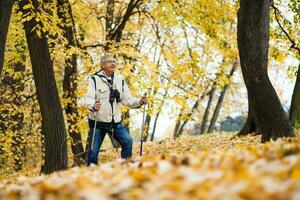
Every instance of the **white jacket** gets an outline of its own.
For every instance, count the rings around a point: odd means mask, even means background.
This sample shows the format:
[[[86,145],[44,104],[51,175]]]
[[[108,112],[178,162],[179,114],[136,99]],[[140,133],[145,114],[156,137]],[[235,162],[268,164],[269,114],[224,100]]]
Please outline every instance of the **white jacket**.
[[[131,96],[129,88],[124,80],[121,76],[115,75],[113,79],[113,89],[117,89],[119,91],[120,95],[121,102],[116,102],[116,99],[113,103],[113,110],[109,101],[110,91],[109,83],[106,78],[99,77],[98,75],[104,75],[103,70],[94,75],[89,78],[89,82],[88,89],[84,102],[90,111],[89,114],[90,119],[102,122],[111,122],[113,118],[115,123],[116,123],[121,121],[121,117],[120,104],[121,103],[132,108],[136,108],[140,107],[140,99]],[[99,110],[94,115],[93,108],[96,100],[100,100],[101,105]],[[96,91],[95,89],[95,85],[94,80],[96,81]]]

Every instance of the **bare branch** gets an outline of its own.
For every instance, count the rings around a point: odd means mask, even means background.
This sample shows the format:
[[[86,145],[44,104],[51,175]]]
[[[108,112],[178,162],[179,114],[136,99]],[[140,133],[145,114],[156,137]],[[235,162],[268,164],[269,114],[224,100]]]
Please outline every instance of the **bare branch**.
[[[291,43],[292,45],[289,47],[296,50],[297,52],[298,50],[298,55],[300,55],[300,49],[297,45],[295,41],[295,39],[294,41],[286,30],[285,30],[278,17],[278,15],[282,17],[283,19],[287,21],[288,20],[284,18],[278,8],[275,6],[273,1],[272,0],[271,7],[273,8],[274,12],[275,18],[281,30],[285,35]]]

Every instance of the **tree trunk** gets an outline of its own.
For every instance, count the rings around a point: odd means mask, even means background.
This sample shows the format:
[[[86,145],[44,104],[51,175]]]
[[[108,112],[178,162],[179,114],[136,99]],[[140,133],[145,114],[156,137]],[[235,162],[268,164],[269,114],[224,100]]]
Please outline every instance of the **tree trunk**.
[[[113,38],[111,38],[112,33],[113,29],[114,17],[114,5],[115,1],[113,0],[109,0],[107,1],[106,12],[105,20],[106,34],[106,39],[105,50],[108,51],[110,50],[112,43]]]
[[[156,115],[155,118],[152,132],[151,137],[151,141],[153,141],[155,137],[155,133],[158,119],[163,106],[165,101],[165,99],[168,93],[168,92],[167,90],[163,96],[163,98],[158,110]]]
[[[14,5],[14,0],[1,0],[0,3],[0,77],[3,69],[4,57],[5,48],[7,35],[10,19],[12,11],[13,3]]]
[[[149,136],[149,128],[151,120],[151,116],[148,114],[146,115],[145,124],[144,125],[146,126],[145,131],[144,141],[147,141]]]
[[[195,111],[196,110],[198,109],[200,103],[204,98],[206,96],[210,93],[208,92],[206,92],[208,88],[207,86],[206,88],[202,94],[194,104],[191,110],[187,115],[187,118],[191,117]],[[176,138],[180,136],[181,135],[182,135],[184,127],[185,127],[188,121],[186,118],[182,123],[178,124],[176,124],[177,126],[177,131],[175,136],[174,134],[174,138]],[[184,111],[179,112],[181,113]],[[182,116],[181,114],[180,118]],[[174,133],[175,135],[175,132]]]
[[[208,133],[212,133],[215,129],[215,127],[219,113],[225,96],[227,90],[229,86],[227,85],[225,85],[223,90],[220,95],[215,109],[213,115],[208,129]]]
[[[246,85],[251,105],[250,105],[249,109],[253,109],[251,115],[253,115],[255,126],[261,128],[262,142],[264,142],[281,137],[294,136],[294,132],[284,111],[277,95],[270,81],[266,69],[265,71],[268,61],[269,37],[269,20],[270,0],[241,0],[238,15],[238,46],[241,65],[243,77]]]
[[[243,127],[239,132],[239,133],[236,135],[241,136],[254,133],[256,134],[260,134],[261,132],[261,128],[260,128],[258,123],[254,123],[259,120],[257,118],[253,113],[253,104],[250,96],[248,94],[248,116],[246,121]]]
[[[186,125],[188,121],[189,120],[184,120],[183,122],[178,129],[176,136],[177,137],[181,136],[183,132],[183,129]],[[192,110],[188,115],[188,117],[192,117],[191,116],[198,107],[199,105],[200,100],[199,100],[196,102],[195,103],[192,109]]]
[[[215,91],[215,88],[213,87],[210,92],[209,98],[207,104],[203,118],[201,127],[201,131],[200,134],[204,134],[206,132],[208,119],[211,105],[212,103]]]
[[[181,108],[178,116],[176,122],[173,134],[173,137],[176,138],[178,137],[178,132],[180,128],[181,124],[181,118],[185,109],[183,105]]]
[[[85,158],[83,146],[82,142],[81,133],[79,132],[78,121],[80,118],[77,107],[77,96],[76,92],[77,86],[77,74],[78,76],[77,67],[77,58],[76,54],[72,54],[70,57],[66,58],[65,63],[65,67],[63,83],[63,95],[64,99],[68,102],[65,107],[65,111],[67,120],[68,130],[69,135],[71,138],[71,147],[73,155],[73,161],[75,166],[85,163]],[[71,6],[68,0],[57,0],[58,4],[58,15],[62,22],[61,27],[63,31],[64,36],[68,42],[66,49],[67,51],[76,46],[75,36],[74,29],[74,25]]]
[[[156,128],[158,119],[159,118],[160,112],[157,112],[156,116],[155,117],[153,128],[151,136],[151,139],[149,140],[154,141]]]
[[[68,164],[67,149],[67,140],[63,115],[55,79],[54,75],[53,64],[50,56],[49,49],[46,37],[41,29],[39,34],[36,30],[31,30],[38,25],[38,26],[42,27],[41,23],[37,22],[35,18],[32,19],[23,23],[25,30],[32,66],[32,69],[36,87],[37,96],[41,112],[42,120],[42,133],[44,137],[45,145],[44,165],[42,167],[42,172],[47,174],[54,171],[66,169]],[[31,12],[31,10],[22,8],[26,5],[32,3],[28,0],[23,0],[19,2],[20,11],[25,15]],[[38,12],[38,4],[37,0],[32,0],[33,8],[33,12]]]
[[[221,93],[215,109],[209,126],[208,133],[212,133],[214,131],[217,120],[218,117],[220,112],[225,95],[227,90],[228,90],[229,86],[229,84],[226,84],[223,89]],[[231,78],[233,75],[237,67],[237,64],[233,64],[232,68],[229,74],[229,78]]]
[[[112,29],[113,31],[114,15],[114,0],[109,0],[107,1],[106,14],[106,34],[107,36],[111,35]],[[107,39],[109,39],[108,37]]]
[[[289,117],[293,127],[296,127],[298,130],[300,127],[300,63],[298,67],[297,77],[293,92],[291,104],[290,110],[290,114]]]
[[[113,28],[108,36],[109,40],[117,42],[117,43],[120,42],[122,37],[123,31],[125,28],[126,24],[129,20],[131,16],[133,13],[134,9],[138,7],[140,5],[138,4],[143,2],[140,0],[130,0],[126,9],[125,13],[122,17],[122,21],[121,19],[119,23],[116,23],[115,27]],[[114,0],[109,0],[108,5],[111,3],[109,2],[114,2]],[[111,9],[109,7],[107,8]],[[113,13],[113,8],[112,11]]]

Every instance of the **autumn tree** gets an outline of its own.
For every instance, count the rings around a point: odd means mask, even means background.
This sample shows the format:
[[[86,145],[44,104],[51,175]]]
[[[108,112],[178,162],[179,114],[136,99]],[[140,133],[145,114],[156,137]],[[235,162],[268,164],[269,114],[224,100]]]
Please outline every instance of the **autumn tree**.
[[[201,129],[200,134],[202,134],[206,132],[207,131],[207,127],[208,119],[211,107],[215,93],[216,88],[214,87],[212,87],[211,92],[210,90],[209,95],[205,111],[203,117],[201,125]]]
[[[251,132],[262,134],[262,142],[264,142],[281,137],[290,137],[295,135],[289,121],[283,109],[276,93],[269,79],[267,71],[269,44],[269,20],[270,0],[259,1],[241,0],[238,12],[238,27],[237,31],[238,39],[238,47],[242,72],[248,93],[249,109],[248,118],[244,128],[240,134],[243,134]]]
[[[228,89],[229,89],[230,83],[226,83],[222,89],[221,87],[221,92],[215,108],[208,128],[208,133],[212,133],[215,129],[215,127],[217,120],[218,117],[224,100],[225,95]],[[232,78],[233,75],[236,70],[237,66],[237,64],[235,61],[232,65],[232,67],[228,76],[229,79]]]
[[[82,141],[81,134],[79,131],[78,122],[80,119],[77,103],[78,100],[76,91],[77,87],[78,76],[77,61],[78,55],[71,50],[78,46],[76,39],[75,30],[75,23],[71,5],[68,0],[57,0],[57,13],[61,21],[60,25],[59,25],[63,32],[63,36],[66,40],[66,44],[65,48],[66,54],[65,63],[63,83],[63,93],[64,101],[66,102],[64,108],[66,116],[67,122],[68,133],[71,139],[71,149],[72,149],[74,165],[78,165],[84,163],[85,157]]]
[[[44,164],[42,168],[42,173],[50,173],[54,171],[65,169],[67,168],[67,141],[64,120],[54,75],[53,64],[50,55],[46,36],[42,29],[43,25],[40,18],[42,13],[39,10],[39,4],[37,0],[33,0],[32,3],[28,0],[19,1],[19,8],[24,17],[32,16],[23,21],[24,26],[32,67],[33,74],[36,87],[37,96],[42,116],[42,133],[44,137],[45,145],[45,149]]]
[[[220,64],[219,60],[226,58],[228,64],[237,58],[237,50],[236,52],[233,24],[234,26],[234,7],[230,3],[222,4],[218,1],[213,1],[208,5],[205,1],[197,0],[192,4],[188,1],[170,1],[160,2],[156,11],[160,14],[154,18],[163,19],[159,22],[167,29],[166,33],[171,32],[167,41],[172,41],[168,43],[175,43],[174,47],[169,45],[165,49],[165,56],[171,54],[167,58],[169,65],[174,68],[174,72],[170,78],[174,84],[173,87],[177,89],[178,93],[174,96],[174,100],[179,108],[179,113],[177,118],[173,135],[177,137],[182,134],[183,129],[187,123],[193,119],[199,120],[199,116],[193,115],[197,110],[202,117],[202,105],[203,101],[211,89],[212,83],[215,77],[218,81],[219,88],[227,82],[228,65]],[[216,11],[220,14],[212,18],[211,17]],[[224,20],[229,25],[224,27]],[[175,28],[177,33],[171,33]],[[164,15],[158,11],[163,10]],[[168,29],[168,25],[173,28]],[[210,59],[213,58],[218,57],[218,59]],[[206,112],[205,118],[208,117]]]

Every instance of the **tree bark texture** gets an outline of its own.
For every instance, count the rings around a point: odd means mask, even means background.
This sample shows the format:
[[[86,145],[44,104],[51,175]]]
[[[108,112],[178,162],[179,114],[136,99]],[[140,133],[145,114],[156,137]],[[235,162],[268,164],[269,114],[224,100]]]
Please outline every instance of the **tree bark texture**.
[[[264,142],[286,136],[294,136],[294,133],[287,116],[285,114],[278,97],[269,79],[266,68],[268,61],[269,39],[269,22],[270,0],[241,0],[238,12],[238,47],[242,72],[248,93],[249,103],[249,113],[253,119],[254,127],[259,127],[259,130],[262,135],[262,142]]]
[[[35,16],[32,19],[23,23],[25,31],[32,65],[32,69],[36,88],[37,96],[41,112],[42,120],[42,133],[44,137],[45,145],[44,163],[41,170],[42,172],[47,174],[56,171],[66,169],[68,161],[67,152],[67,140],[62,109],[60,102],[54,74],[53,65],[50,55],[46,36],[41,30],[39,35],[36,31],[31,30],[38,25],[42,27],[42,24],[36,21]],[[31,9],[24,9],[24,6],[32,2],[34,12],[38,12],[39,6],[37,0],[23,0],[19,2],[20,11],[25,15],[31,12]]]

